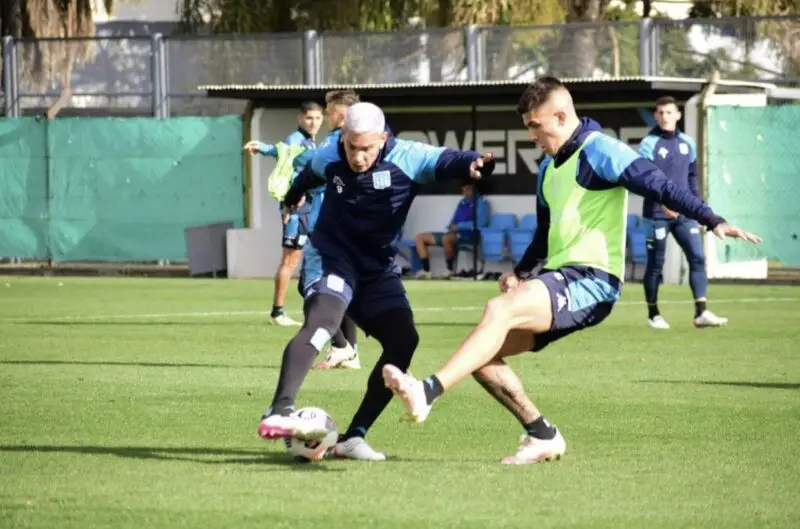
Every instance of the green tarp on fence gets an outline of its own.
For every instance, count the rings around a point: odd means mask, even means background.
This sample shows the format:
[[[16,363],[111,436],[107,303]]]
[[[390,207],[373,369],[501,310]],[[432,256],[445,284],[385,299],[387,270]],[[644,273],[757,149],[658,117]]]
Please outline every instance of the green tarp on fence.
[[[241,151],[242,121],[237,115],[218,118],[194,117],[159,120],[148,118],[69,118],[50,121],[26,118],[0,120],[0,257],[51,258],[56,261],[118,261],[185,260],[184,227],[232,220],[237,227],[242,227],[244,216],[243,172]]]

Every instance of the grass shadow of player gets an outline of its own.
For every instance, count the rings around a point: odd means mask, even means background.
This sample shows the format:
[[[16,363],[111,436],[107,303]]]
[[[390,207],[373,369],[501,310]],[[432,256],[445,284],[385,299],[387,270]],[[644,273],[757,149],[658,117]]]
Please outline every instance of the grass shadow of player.
[[[424,321],[423,322],[415,321],[415,325],[419,327],[476,327],[476,321],[464,322],[446,322]]]
[[[800,383],[791,383],[744,381],[717,381],[699,380],[695,381],[687,380],[640,380],[636,382],[645,383],[676,384],[690,384],[701,385],[722,386],[745,387],[765,389],[800,390]]]
[[[0,365],[28,365],[51,366],[73,365],[74,366],[113,366],[127,367],[180,368],[205,368],[214,369],[218,368],[227,369],[265,369],[270,370],[279,369],[280,366],[267,364],[259,365],[210,364],[198,363],[162,362],[151,362],[96,360],[98,361],[78,360],[0,360]]]
[[[244,320],[230,320],[216,319],[212,320],[208,319],[204,321],[199,320],[187,321],[121,320],[122,319],[108,320],[93,319],[91,320],[26,320],[14,321],[13,323],[17,325],[38,325],[61,326],[139,326],[154,327],[177,326],[212,326],[217,327],[221,325],[252,325]]]
[[[214,465],[259,465],[303,471],[340,471],[344,470],[320,465],[304,460],[299,460],[284,452],[267,452],[259,450],[206,447],[150,447],[74,445],[0,445],[0,452],[19,453],[58,453],[92,455],[106,455],[124,458],[148,460],[187,462],[195,464]]]

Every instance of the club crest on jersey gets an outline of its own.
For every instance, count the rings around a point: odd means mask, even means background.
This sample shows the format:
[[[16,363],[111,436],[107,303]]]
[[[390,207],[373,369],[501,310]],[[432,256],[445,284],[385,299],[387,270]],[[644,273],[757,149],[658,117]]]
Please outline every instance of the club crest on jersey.
[[[373,173],[372,177],[373,181],[373,186],[375,190],[386,189],[391,187],[391,175],[390,171],[379,171]]]
[[[680,143],[679,146],[679,152],[683,155],[688,155],[689,153],[689,146],[685,143]]]
[[[658,153],[662,158],[662,159],[666,158],[666,157],[669,152],[665,147],[661,147],[658,152]]]
[[[334,176],[333,181],[333,182],[336,187],[337,193],[340,194],[343,192],[344,184],[343,180],[338,176]]]

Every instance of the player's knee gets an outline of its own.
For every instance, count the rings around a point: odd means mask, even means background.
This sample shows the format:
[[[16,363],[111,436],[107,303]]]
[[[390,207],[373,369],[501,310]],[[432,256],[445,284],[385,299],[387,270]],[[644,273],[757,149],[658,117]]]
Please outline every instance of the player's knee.
[[[307,341],[319,351],[331,338],[340,326],[346,306],[344,302],[332,296],[322,295],[316,295],[309,302],[306,318],[299,334],[306,341]]]
[[[509,305],[508,298],[504,296],[497,296],[486,303],[484,310],[484,320],[497,321],[508,321],[511,316],[511,311]]]

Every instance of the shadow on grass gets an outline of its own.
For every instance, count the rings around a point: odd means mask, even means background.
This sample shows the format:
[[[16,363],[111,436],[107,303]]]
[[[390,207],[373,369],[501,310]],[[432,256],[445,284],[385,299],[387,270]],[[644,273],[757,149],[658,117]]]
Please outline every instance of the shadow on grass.
[[[139,362],[111,361],[101,360],[95,361],[73,360],[0,360],[0,365],[38,365],[49,366],[47,365],[59,366],[63,365],[110,366],[152,367],[159,368],[167,367],[176,368],[235,368],[258,369],[279,369],[278,365],[240,365],[218,364],[183,363],[161,362]]]
[[[684,380],[640,380],[636,382],[645,383],[676,384],[689,384],[702,385],[723,386],[746,387],[766,389],[800,390],[800,383],[757,382],[749,381],[708,381],[700,380],[696,381]]]
[[[134,459],[190,462],[211,465],[264,465],[278,467],[286,467],[302,471],[342,471],[342,468],[333,468],[303,460],[297,460],[288,454],[284,453],[237,449],[205,447],[129,447],[71,445],[0,445],[0,452],[19,453],[58,453],[92,455],[106,455]]]
[[[252,325],[252,321],[229,319],[213,319],[208,318],[198,320],[198,319],[179,321],[149,320],[125,320],[121,319],[107,320],[96,319],[86,320],[23,320],[13,321],[12,323],[18,325],[34,325],[39,326],[43,325],[54,326],[142,326],[152,327],[177,326],[207,326],[233,325],[237,326],[248,325]]]

